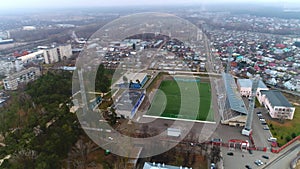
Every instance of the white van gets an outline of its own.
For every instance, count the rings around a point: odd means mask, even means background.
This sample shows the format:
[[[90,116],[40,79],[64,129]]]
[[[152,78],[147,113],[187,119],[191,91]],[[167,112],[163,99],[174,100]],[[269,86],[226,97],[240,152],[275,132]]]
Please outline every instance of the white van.
[[[272,142],[276,142],[277,140],[277,138],[271,137],[270,138],[269,136],[268,141]]]

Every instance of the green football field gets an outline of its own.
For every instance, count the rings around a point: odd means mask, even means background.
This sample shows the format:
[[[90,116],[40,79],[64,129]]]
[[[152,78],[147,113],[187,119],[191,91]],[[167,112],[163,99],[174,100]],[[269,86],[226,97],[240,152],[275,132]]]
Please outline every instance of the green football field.
[[[213,113],[210,109],[211,101],[211,97],[210,84],[205,82],[187,81],[164,80],[162,81],[158,91],[156,93],[149,109],[146,115],[176,118],[188,119],[192,120],[213,121]]]

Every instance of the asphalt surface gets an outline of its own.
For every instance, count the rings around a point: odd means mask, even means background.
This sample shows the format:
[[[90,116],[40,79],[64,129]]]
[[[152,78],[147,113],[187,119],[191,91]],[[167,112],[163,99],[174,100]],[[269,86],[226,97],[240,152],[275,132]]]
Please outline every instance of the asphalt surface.
[[[252,135],[256,146],[259,147],[266,147],[270,148],[271,144],[270,143],[267,139],[272,136],[270,130],[264,130],[263,127],[268,125],[262,125],[260,120],[256,113],[256,112],[261,111],[262,113],[262,110],[255,110],[255,113],[253,115],[253,122],[252,126],[253,130],[253,135]]]
[[[244,166],[249,165],[252,169],[261,168],[265,165],[265,164],[261,166],[257,166],[254,162],[255,160],[259,160],[259,159],[263,162],[268,164],[270,161],[270,159],[274,158],[274,154],[270,152],[254,151],[251,152],[254,154],[251,154],[247,151],[238,150],[238,149],[233,150],[233,151],[228,148],[222,147],[221,149],[224,162],[224,168],[227,169],[240,169],[247,168]],[[266,155],[270,158],[269,160],[262,158],[262,155]],[[233,156],[230,156],[226,154],[229,152],[233,152]],[[275,169],[286,169],[284,168],[272,168]]]
[[[293,159],[297,157],[297,155],[300,151],[300,141],[297,141],[295,142],[289,146],[284,150],[280,153],[276,155],[274,159],[270,159],[273,161],[262,168],[266,169],[288,169],[290,168],[290,164]]]

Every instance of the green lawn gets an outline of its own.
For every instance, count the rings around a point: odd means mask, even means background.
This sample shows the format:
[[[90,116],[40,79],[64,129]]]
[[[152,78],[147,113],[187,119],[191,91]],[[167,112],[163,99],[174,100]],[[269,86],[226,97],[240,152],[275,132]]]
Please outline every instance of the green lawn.
[[[213,114],[210,110],[211,98],[210,83],[193,82],[181,81],[170,80],[166,80],[161,83],[159,88],[160,90],[156,93],[150,108],[147,113],[147,115],[160,116],[164,117],[179,118],[197,120],[204,120],[213,121]]]
[[[284,145],[286,143],[292,139],[294,137],[300,135],[300,106],[295,106],[296,108],[293,120],[285,120],[285,122],[283,123],[276,121],[268,121],[268,124],[273,135],[273,136],[277,138],[277,141],[280,146]]]

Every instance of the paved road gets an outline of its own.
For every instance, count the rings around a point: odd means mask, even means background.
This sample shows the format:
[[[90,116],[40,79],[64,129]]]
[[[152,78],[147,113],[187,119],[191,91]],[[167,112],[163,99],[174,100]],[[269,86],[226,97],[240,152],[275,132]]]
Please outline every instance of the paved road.
[[[296,141],[296,142],[285,149],[284,152],[282,152],[279,154],[273,159],[270,159],[273,161],[262,168],[264,169],[289,169],[290,167],[290,163],[293,159],[297,157],[297,155],[300,151],[300,141]]]

